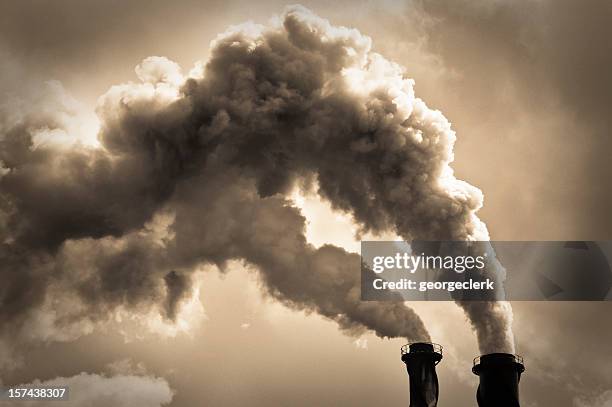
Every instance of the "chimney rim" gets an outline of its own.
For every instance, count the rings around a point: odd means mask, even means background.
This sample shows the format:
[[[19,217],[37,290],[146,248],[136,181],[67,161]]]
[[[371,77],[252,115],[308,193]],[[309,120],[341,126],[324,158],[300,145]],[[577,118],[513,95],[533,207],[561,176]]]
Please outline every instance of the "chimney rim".
[[[475,375],[479,375],[480,371],[483,366],[490,366],[504,364],[512,364],[516,368],[519,373],[525,372],[524,357],[518,354],[514,354],[497,352],[495,353],[491,353],[478,356],[473,359],[473,364],[472,371]]]
[[[439,344],[431,342],[419,341],[413,341],[415,342],[410,342],[400,347],[400,351],[402,356],[410,353],[434,353],[439,354],[441,357],[443,353],[443,347]],[[428,345],[432,348],[427,350],[412,348],[411,350],[411,345]]]
[[[440,344],[429,342],[412,342],[401,347],[401,360],[406,364],[410,363],[416,359],[421,359],[424,357],[433,361],[436,366],[443,358],[442,347]]]

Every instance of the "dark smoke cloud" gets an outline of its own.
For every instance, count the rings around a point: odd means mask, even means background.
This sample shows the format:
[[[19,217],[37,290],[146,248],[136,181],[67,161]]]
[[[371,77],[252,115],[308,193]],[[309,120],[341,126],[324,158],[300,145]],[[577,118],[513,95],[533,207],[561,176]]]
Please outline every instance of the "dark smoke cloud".
[[[57,145],[49,141],[59,134],[69,134],[73,113],[52,108],[15,116],[8,105],[0,139],[2,219],[2,276],[6,276],[0,296],[3,332],[50,304],[64,303],[52,324],[105,320],[120,308],[143,313],[155,308],[172,320],[191,289],[190,272],[206,262],[221,267],[236,258],[258,267],[265,292],[291,307],[313,311],[337,322],[348,333],[371,329],[379,336],[426,340],[430,339],[419,317],[402,303],[371,303],[359,301],[359,256],[334,246],[312,247],[304,237],[305,219],[285,196],[297,186],[315,189],[337,209],[352,214],[362,232],[394,230],[406,239],[488,240],[486,226],[474,215],[483,202],[481,191],[454,177],[451,167],[455,135],[445,117],[414,96],[412,80],[406,78],[401,67],[370,51],[370,39],[355,30],[334,26],[303,8],[293,7],[269,27],[249,24],[232,28],[212,42],[210,60],[185,76],[178,65],[162,57],[150,57],[135,69],[141,82],[114,86],[100,98],[98,112],[101,122],[98,146],[88,146],[79,139]],[[504,302],[466,308],[484,350],[512,351],[511,310]],[[489,342],[488,335],[499,328],[502,340]],[[57,88],[54,103],[65,98]]]
[[[209,260],[222,266],[228,259],[240,258],[260,269],[264,290],[274,298],[293,308],[310,310],[336,321],[340,327],[350,333],[360,333],[364,327],[374,330],[379,336],[395,337],[399,336],[425,340],[429,338],[423,325],[416,314],[399,302],[379,303],[361,302],[360,297],[360,275],[355,271],[360,269],[360,256],[327,244],[317,249],[307,243],[305,236],[305,219],[291,202],[277,195],[263,198],[257,192],[252,180],[246,181],[242,174],[220,174],[215,170],[215,176],[204,174],[179,186],[173,206],[177,214],[173,227],[176,237],[171,249],[173,258],[195,261]],[[201,211],[211,197],[216,197],[214,205],[209,205],[207,211]]]
[[[120,236],[129,231],[142,226],[152,215],[161,201],[169,196],[168,169],[157,169],[145,152],[125,152],[113,155],[102,149],[83,148],[78,143],[70,148],[61,148],[52,144],[54,140],[80,142],[71,132],[80,131],[72,122],[79,120],[77,111],[58,83],[45,84],[42,96],[34,100],[26,99],[24,104],[34,104],[25,111],[15,109],[22,108],[10,100],[2,106],[2,137],[0,141],[0,154],[4,175],[0,181],[5,205],[4,222],[15,245],[35,249],[56,250],[65,240],[86,237]]]

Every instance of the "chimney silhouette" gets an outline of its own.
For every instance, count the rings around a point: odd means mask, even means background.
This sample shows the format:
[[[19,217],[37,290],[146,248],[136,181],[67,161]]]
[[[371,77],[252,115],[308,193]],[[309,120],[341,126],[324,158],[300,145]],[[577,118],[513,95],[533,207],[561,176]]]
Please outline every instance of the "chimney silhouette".
[[[409,377],[410,389],[410,407],[437,407],[439,392],[439,386],[435,366],[442,360],[442,346],[437,344],[418,342],[402,346],[401,351],[401,359],[406,365]]]
[[[474,364],[472,369],[473,373],[479,376],[480,382],[477,391],[477,401],[479,407],[520,407],[519,396],[519,382],[522,374],[525,370],[522,357],[517,355],[502,353],[493,353],[480,356],[474,359]]]

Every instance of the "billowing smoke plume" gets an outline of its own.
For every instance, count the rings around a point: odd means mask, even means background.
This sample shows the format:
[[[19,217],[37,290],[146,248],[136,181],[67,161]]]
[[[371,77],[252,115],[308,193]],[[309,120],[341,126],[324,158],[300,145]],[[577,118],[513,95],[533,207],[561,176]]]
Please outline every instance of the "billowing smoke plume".
[[[141,82],[114,86],[100,99],[97,113],[102,123],[97,146],[89,146],[78,137],[59,143],[51,142],[71,131],[72,111],[60,89],[55,88],[55,106],[23,112],[5,105],[0,117],[0,227],[1,249],[0,324],[4,331],[43,309],[53,308],[55,325],[86,319],[94,322],[121,308],[135,312],[157,308],[169,319],[174,319],[191,286],[190,273],[201,264],[213,263],[223,269],[227,261],[239,259],[257,267],[267,293],[290,307],[314,311],[332,320],[351,333],[370,328],[380,336],[425,340],[430,339],[419,317],[401,302],[375,303],[360,301],[359,256],[334,246],[313,247],[304,239],[305,220],[287,196],[296,186],[315,190],[337,210],[349,212],[364,233],[394,230],[405,239],[487,240],[486,226],[474,215],[482,203],[481,191],[455,178],[450,165],[455,136],[444,116],[414,96],[412,80],[405,78],[402,68],[371,51],[370,39],[355,30],[334,26],[305,9],[294,6],[269,26],[248,24],[231,28],[212,42],[209,60],[184,76],[179,66],[163,57],[150,57],[135,69]],[[465,304],[467,314],[478,333],[482,350],[512,351],[510,330],[511,312],[506,303]]]

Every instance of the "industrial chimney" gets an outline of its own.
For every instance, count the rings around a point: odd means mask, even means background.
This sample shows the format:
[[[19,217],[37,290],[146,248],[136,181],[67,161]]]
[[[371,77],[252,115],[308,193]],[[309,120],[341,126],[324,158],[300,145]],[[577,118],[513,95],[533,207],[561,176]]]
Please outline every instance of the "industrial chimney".
[[[525,370],[522,357],[517,355],[502,353],[492,353],[475,358],[472,370],[474,374],[478,375],[480,379],[480,383],[477,390],[477,401],[479,407],[519,407],[519,383],[521,375]]]
[[[410,407],[436,407],[438,402],[439,390],[438,380],[435,367],[442,360],[442,346],[437,344],[417,342],[402,346],[401,351],[401,359],[406,365],[409,376],[410,390]]]

